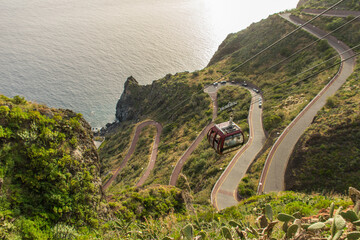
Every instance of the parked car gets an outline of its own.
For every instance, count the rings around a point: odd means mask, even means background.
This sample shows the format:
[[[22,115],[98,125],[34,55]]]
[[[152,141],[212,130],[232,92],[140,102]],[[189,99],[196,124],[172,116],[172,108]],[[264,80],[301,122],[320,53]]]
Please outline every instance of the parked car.
[[[262,102],[259,102],[259,108],[263,107],[262,106]]]
[[[224,81],[221,81],[221,84],[226,84],[228,82]]]
[[[218,85],[218,82],[214,82],[213,85],[216,86]]]
[[[254,91],[257,93],[261,92],[258,90],[259,89],[253,88],[253,92]]]
[[[245,82],[244,81],[242,85],[246,87],[247,86],[249,85]]]

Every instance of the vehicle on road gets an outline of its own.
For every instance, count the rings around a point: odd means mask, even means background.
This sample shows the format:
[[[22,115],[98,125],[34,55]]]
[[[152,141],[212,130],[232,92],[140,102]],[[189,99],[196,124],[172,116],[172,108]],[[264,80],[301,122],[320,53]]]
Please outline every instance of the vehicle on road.
[[[259,89],[253,88],[253,92],[254,91],[257,93],[261,92],[258,90]]]
[[[243,81],[242,86],[246,86],[245,87],[249,85],[245,82],[244,83]]]

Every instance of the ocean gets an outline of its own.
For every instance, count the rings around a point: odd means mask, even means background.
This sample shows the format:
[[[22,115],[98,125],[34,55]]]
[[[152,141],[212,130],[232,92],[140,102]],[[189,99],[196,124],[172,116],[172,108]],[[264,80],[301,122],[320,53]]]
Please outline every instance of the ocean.
[[[115,120],[115,106],[122,93],[125,80],[131,75],[137,79],[140,84],[147,84],[170,73],[199,70],[206,66],[220,44],[228,34],[245,28],[253,22],[266,18],[269,14],[296,7],[297,0],[280,0],[276,1],[258,0],[249,1],[235,0],[25,0],[2,0],[0,4],[0,93],[10,97],[20,95],[31,101],[35,101],[56,108],[67,108],[82,113],[92,127],[100,127]]]

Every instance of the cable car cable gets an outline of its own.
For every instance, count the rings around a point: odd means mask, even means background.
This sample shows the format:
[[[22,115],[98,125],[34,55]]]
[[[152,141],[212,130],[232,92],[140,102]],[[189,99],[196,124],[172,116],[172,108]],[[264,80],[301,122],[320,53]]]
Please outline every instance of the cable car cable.
[[[360,18],[360,15],[358,15],[358,16],[345,23],[339,27],[323,36],[320,38],[319,38],[313,42],[301,49],[292,54],[288,57],[275,64],[271,66],[262,72],[258,74],[261,75],[265,73],[271,69],[277,66],[291,58],[305,50],[322,40],[327,37],[333,33],[337,31],[356,20]]]
[[[337,6],[345,0],[341,0],[327,9],[322,12],[311,19],[304,24],[298,27],[289,33],[285,36],[271,44],[253,56],[248,59],[244,62],[240,64],[235,68],[225,74],[217,79],[214,83],[220,80],[242,66],[261,54],[272,47],[293,34],[304,27],[305,26],[318,18],[335,7]],[[192,95],[181,101],[170,109],[163,113],[159,114],[160,115],[155,114],[156,117],[156,115],[159,117],[163,115],[167,114],[179,106],[182,105],[194,95],[204,91],[205,87],[204,86],[201,90],[195,93],[191,94]],[[178,110],[174,112],[180,111]],[[286,80],[289,81],[291,80]],[[172,115],[174,114],[173,112]]]
[[[340,1],[336,3],[330,7],[314,17],[306,22],[300,26],[299,26],[289,33],[287,34],[283,37],[271,44],[270,45],[251,57],[247,59],[247,60],[240,64],[236,67],[225,74],[216,81],[215,82],[219,81],[220,80],[224,77],[235,71],[237,69],[241,67],[247,63],[252,60],[256,57],[260,55],[267,50],[276,45],[283,40],[287,38],[304,27],[305,26],[314,21],[321,16],[334,8],[344,1],[346,0],[340,0]]]
[[[275,85],[271,87],[274,88],[282,84],[290,81],[297,77],[306,73],[328,62],[336,57],[340,56],[338,55],[337,55],[333,57],[316,65],[301,72],[296,75],[281,82]],[[311,77],[316,75],[342,63],[343,62],[348,60],[360,54],[360,53],[355,53],[354,55],[341,61],[334,64],[313,74],[309,77],[309,76],[303,79],[302,79],[291,85],[292,86],[298,83],[299,82],[304,81]],[[341,53],[341,55],[357,48],[360,47],[360,44],[356,46],[345,51]],[[267,95],[274,91],[264,91],[262,92],[263,94],[261,95]],[[254,102],[250,104],[251,105],[256,103],[260,101],[254,101]],[[251,99],[254,98],[259,97],[257,96],[253,96],[255,97],[251,97]],[[176,110],[175,113],[177,112]]]
[[[291,87],[295,85],[300,82],[304,81],[325,71],[346,61],[359,55],[360,55],[360,51],[359,53],[356,53],[352,56],[351,56],[324,69],[322,69],[312,74],[312,75],[302,79],[291,85],[288,87]],[[296,77],[305,73],[314,68],[309,68],[311,69],[306,70],[287,80],[286,81],[289,81]],[[253,105],[261,101],[259,100],[257,100],[250,103],[249,108]],[[342,52],[341,54],[345,53],[360,46],[360,44],[355,47],[346,51]],[[263,95],[266,95],[270,93],[272,91],[266,91],[268,92],[263,92]],[[177,140],[181,139],[183,136],[173,139],[174,141]],[[321,63],[316,66],[323,64],[327,62],[328,61],[325,61]],[[284,81],[281,83],[285,83],[285,81]],[[255,97],[251,97],[254,98],[256,98]],[[158,148],[155,149],[158,150]],[[257,97],[259,96],[255,96]],[[176,122],[175,120],[174,122]]]
[[[244,65],[252,60],[256,57],[260,55],[264,52],[277,44],[290,36],[301,29],[308,24],[312,22],[337,6],[345,0],[340,0],[340,1],[336,3],[330,7],[314,17],[303,24],[304,25],[299,26],[292,31],[273,43],[256,54],[249,58],[244,62],[240,64],[236,67],[220,77],[215,81],[213,83],[217,82]],[[188,99],[184,99],[186,100],[180,102],[177,104],[171,109],[165,112],[164,114],[168,114],[171,110],[185,103]],[[203,92],[205,88],[205,87],[199,91],[196,93]],[[191,94],[194,95],[195,93]]]

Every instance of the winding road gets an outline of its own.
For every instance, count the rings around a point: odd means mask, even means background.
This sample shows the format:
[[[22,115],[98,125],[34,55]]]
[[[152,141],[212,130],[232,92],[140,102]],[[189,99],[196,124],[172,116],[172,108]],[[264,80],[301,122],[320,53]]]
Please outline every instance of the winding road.
[[[284,180],[285,172],[289,158],[297,141],[311,123],[316,114],[325,104],[327,98],[335,93],[352,73],[354,70],[355,62],[354,53],[343,42],[339,41],[333,36],[329,36],[324,38],[339,54],[342,60],[349,59],[342,63],[337,74],[302,111],[281,134],[273,146],[266,160],[259,183],[258,189],[258,193],[284,190]],[[249,88],[245,88],[251,92],[252,98],[248,118],[250,136],[248,141],[235,155],[214,186],[211,193],[211,201],[215,208],[220,210],[237,204],[237,187],[242,178],[244,177],[249,166],[263,147],[266,139],[262,122],[262,110],[257,103],[261,96]],[[203,90],[211,97],[213,104],[213,112],[212,121],[201,132],[181,157],[174,168],[170,178],[169,184],[175,186],[182,169],[187,160],[206,135],[210,128],[214,126],[214,122],[217,116],[217,91],[223,86],[229,85],[240,86],[240,84],[225,83],[227,84],[210,85]],[[119,173],[125,166],[133,153],[141,131],[145,126],[154,125],[157,129],[157,134],[154,141],[151,157],[147,169],[140,179],[136,186],[141,186],[145,181],[149,175],[155,164],[162,127],[160,123],[153,121],[145,121],[137,126],[129,149],[123,161],[108,182],[102,187],[105,191],[116,178]],[[305,25],[303,29],[319,38],[324,37],[327,33],[311,25]],[[280,16],[296,25],[304,24],[306,22],[299,18],[286,14],[281,14]],[[327,13],[343,17],[350,13],[336,12],[338,13]]]
[[[249,140],[235,155],[213,188],[211,195],[211,203],[219,210],[235,205],[237,203],[236,192],[238,184],[244,176],[249,166],[263,146],[266,139],[262,123],[262,109],[256,104],[262,97],[250,88],[245,88],[251,93],[252,97],[248,118],[250,133]],[[175,186],[181,170],[192,152],[196,149],[211,127],[214,126],[214,121],[217,116],[217,91],[224,86],[242,86],[239,84],[235,84],[227,82],[226,84],[218,84],[217,86],[211,85],[205,88],[204,91],[209,94],[213,102],[213,111],[212,122],[205,127],[178,161],[176,166],[174,169],[170,179],[170,185]]]
[[[137,126],[130,146],[126,155],[124,159],[113,175],[103,186],[103,190],[106,190],[112,183],[116,178],[121,170],[125,167],[127,163],[134,151],[137,143],[138,142],[141,131],[144,127],[152,125],[156,127],[157,131],[154,142],[150,159],[148,166],[145,172],[141,177],[139,181],[136,185],[137,186],[141,186],[145,181],[149,175],[155,164],[156,159],[157,155],[157,151],[160,140],[160,138],[162,130],[162,126],[160,123],[150,120],[141,123]]]
[[[206,90],[210,88],[208,86],[204,91],[208,93],[212,101],[213,105],[213,110],[212,121],[204,128],[185,152],[180,158],[177,163],[172,173],[170,178],[169,185],[175,186],[182,169],[188,159],[193,151],[196,149],[204,137],[210,129],[210,128],[214,126],[214,122],[217,116],[217,93],[218,92],[214,91],[209,92]],[[219,89],[222,85],[221,85],[217,88]]]
[[[245,176],[247,170],[251,163],[262,148],[265,142],[266,138],[263,127],[262,120],[262,109],[256,104],[261,96],[248,88],[251,93],[252,99],[248,117],[249,129],[250,136],[248,141],[235,155],[214,186],[211,193],[211,201],[214,207],[219,210],[238,204],[237,195],[237,187],[242,178]]]
[[[207,86],[204,90],[211,98],[213,105],[213,111],[212,120],[200,133],[190,146],[181,157],[178,161],[171,175],[169,184],[175,186],[182,169],[188,159],[193,151],[195,150],[206,135],[210,129],[210,128],[214,126],[214,122],[217,116],[218,105],[217,102],[217,91],[221,88],[225,86],[242,86],[239,84],[226,82],[225,84],[211,85]],[[245,88],[248,89],[250,92],[249,88]]]
[[[327,98],[335,94],[335,93],[345,82],[347,78],[351,75],[354,70],[355,64],[354,52],[347,46],[343,42],[339,41],[333,36],[329,36],[324,38],[339,54],[342,60],[347,60],[342,63],[338,72],[330,81],[319,93],[300,113],[281,134],[273,146],[267,157],[259,183],[258,190],[258,194],[274,191],[280,191],[284,190],[285,173],[288,162],[295,145],[308,126],[309,126],[319,110],[325,105]],[[307,25],[303,27],[303,29],[316,37],[320,38],[326,35],[326,32],[311,25]],[[296,25],[303,24],[306,22],[297,17],[292,16],[289,14],[282,14],[280,16]]]

